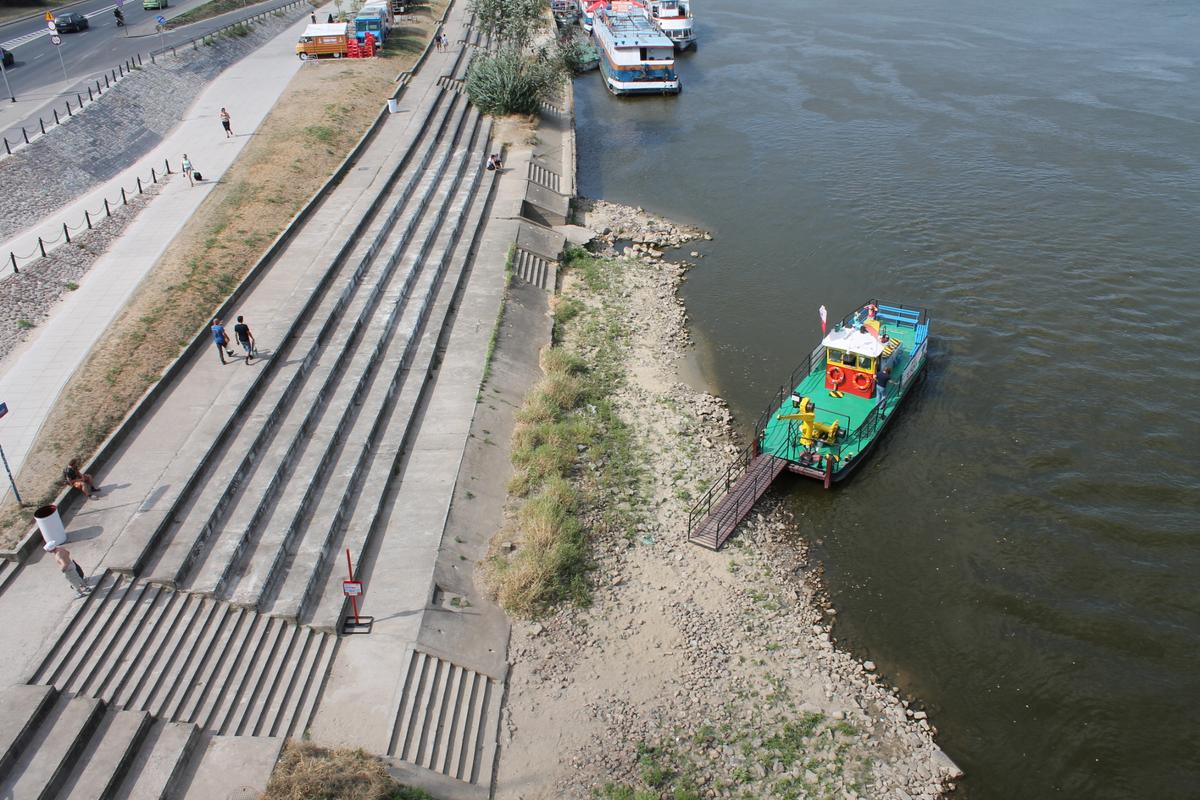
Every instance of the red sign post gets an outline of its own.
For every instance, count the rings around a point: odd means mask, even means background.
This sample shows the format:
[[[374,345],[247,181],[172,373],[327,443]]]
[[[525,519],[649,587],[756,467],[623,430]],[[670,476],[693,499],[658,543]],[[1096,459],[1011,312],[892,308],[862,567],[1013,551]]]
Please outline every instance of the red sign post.
[[[355,579],[350,551],[347,547],[346,554],[348,573],[348,579],[342,582],[343,593],[351,602],[354,617],[346,617],[343,623],[343,633],[369,633],[373,624],[373,617],[361,616],[359,612],[357,598],[363,594],[363,583]]]

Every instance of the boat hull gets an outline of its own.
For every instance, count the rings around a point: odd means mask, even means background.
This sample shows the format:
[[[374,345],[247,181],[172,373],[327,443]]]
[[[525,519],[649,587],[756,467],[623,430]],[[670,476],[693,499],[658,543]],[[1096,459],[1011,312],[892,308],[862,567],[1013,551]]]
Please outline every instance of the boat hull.
[[[648,80],[643,78],[633,78],[631,71],[614,69],[602,54],[598,64],[610,93],[618,96],[631,95],[669,95],[678,94],[681,90],[681,83],[678,78],[669,78]]]

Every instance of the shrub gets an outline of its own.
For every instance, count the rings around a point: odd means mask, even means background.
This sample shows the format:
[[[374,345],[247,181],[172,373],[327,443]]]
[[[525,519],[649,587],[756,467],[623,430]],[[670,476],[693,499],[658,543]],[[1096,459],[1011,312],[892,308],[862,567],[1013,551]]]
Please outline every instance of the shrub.
[[[500,116],[511,114],[536,114],[543,102],[549,98],[562,80],[561,64],[541,53],[534,55],[523,54],[516,47],[506,46],[494,53],[480,54],[473,60],[468,72],[466,90],[471,101],[482,113]]]

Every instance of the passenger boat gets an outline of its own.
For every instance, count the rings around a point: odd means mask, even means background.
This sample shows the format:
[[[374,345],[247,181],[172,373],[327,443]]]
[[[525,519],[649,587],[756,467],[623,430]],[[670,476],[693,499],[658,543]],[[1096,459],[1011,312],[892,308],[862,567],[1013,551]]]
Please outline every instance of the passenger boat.
[[[924,369],[927,354],[929,322],[927,311],[871,301],[833,326],[807,360],[793,372],[786,392],[758,433],[758,450],[788,461],[789,471],[831,483],[845,478],[864,460]]]
[[[696,502],[688,515],[687,540],[705,547],[719,549],[783,470],[822,481],[826,488],[850,475],[865,459],[922,375],[927,359],[930,323],[926,310],[870,301],[834,325],[802,364],[797,367],[755,426],[754,440]],[[825,332],[825,314],[822,306],[822,328]]]
[[[607,0],[578,0],[579,21],[582,28],[590,34],[593,30],[594,14],[596,9],[604,6]]]
[[[643,5],[625,0],[615,0],[611,4],[594,6],[593,33],[600,50],[600,68],[608,88],[614,94],[677,94],[682,86],[675,71],[674,44],[655,25]]]
[[[650,11],[654,20],[663,33],[671,39],[677,49],[684,50],[695,45],[696,40],[691,9],[691,0],[650,0]]]

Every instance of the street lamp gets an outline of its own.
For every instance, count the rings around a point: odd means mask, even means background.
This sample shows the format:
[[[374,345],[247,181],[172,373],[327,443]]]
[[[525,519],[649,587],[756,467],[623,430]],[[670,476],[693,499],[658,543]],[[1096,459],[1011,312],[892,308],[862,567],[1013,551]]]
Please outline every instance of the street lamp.
[[[16,103],[17,101],[11,87],[11,85],[7,76],[7,72],[3,64],[3,58],[0,56],[0,73],[3,77],[7,91],[10,95],[11,102]]]

